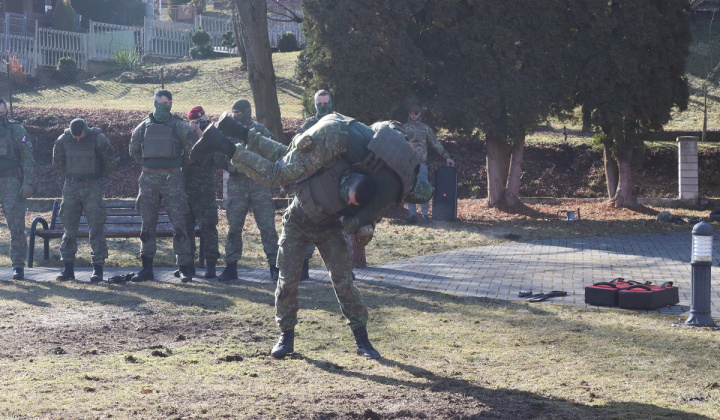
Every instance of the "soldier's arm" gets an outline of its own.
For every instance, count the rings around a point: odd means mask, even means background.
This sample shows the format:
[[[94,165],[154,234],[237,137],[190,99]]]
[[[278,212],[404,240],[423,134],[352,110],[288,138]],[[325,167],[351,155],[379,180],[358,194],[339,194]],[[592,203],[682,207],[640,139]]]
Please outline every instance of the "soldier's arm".
[[[447,151],[442,145],[438,139],[434,131],[428,126],[426,126],[428,135],[427,138],[428,141],[443,159],[449,159],[450,155]]]
[[[100,132],[97,137],[98,145],[99,152],[102,159],[103,167],[102,176],[106,176],[114,171],[117,165],[117,163],[114,152],[114,148],[107,137]]]
[[[183,122],[179,122],[177,125],[178,134],[180,138],[180,143],[183,153],[183,165],[187,165],[189,162],[189,158],[192,147],[197,140],[197,136],[187,124]]]
[[[142,153],[142,140],[144,127],[144,123],[139,124],[133,131],[129,145],[129,154],[137,163],[141,163]]]
[[[61,143],[61,139],[64,138],[62,134],[55,142],[53,147],[52,166],[60,171],[65,172],[65,168],[66,156],[64,148]]]
[[[21,165],[23,173],[23,184],[34,184],[34,158],[32,152],[32,144],[28,138],[26,130],[21,125],[17,125],[15,130],[14,130],[16,138],[21,155]]]

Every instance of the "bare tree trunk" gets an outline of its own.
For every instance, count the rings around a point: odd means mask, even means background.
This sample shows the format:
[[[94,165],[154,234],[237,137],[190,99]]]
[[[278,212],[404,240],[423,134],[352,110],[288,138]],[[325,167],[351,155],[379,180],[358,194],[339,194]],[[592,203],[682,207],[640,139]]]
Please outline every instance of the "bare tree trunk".
[[[620,207],[633,208],[637,207],[638,203],[633,191],[634,187],[632,180],[632,168],[631,161],[632,155],[618,162],[619,174],[619,181],[617,191],[615,195],[612,199],[616,206]]]
[[[520,204],[519,195],[519,191],[521,183],[522,168],[522,164],[524,153],[525,139],[523,134],[523,137],[515,141],[511,148],[510,166],[509,171],[507,185],[504,194],[504,199],[508,206],[515,207]]]
[[[508,173],[509,163],[509,144],[502,138],[491,138],[489,135],[486,139],[486,146],[487,150],[486,157],[488,184],[488,207],[495,207],[499,205],[503,202]]]
[[[248,74],[249,81],[253,95],[257,120],[263,124],[276,135],[280,141],[284,141],[282,123],[276,89],[276,83],[267,27],[267,7],[266,0],[234,0],[242,26],[243,42],[247,56]]]
[[[233,11],[233,25],[237,47],[238,55],[240,58],[242,64],[240,70],[247,71],[247,58],[245,50],[244,39],[243,32],[238,13],[236,4],[233,4],[232,13]]]
[[[604,145],[603,148],[604,165],[605,169],[608,198],[612,199],[616,194],[617,189],[618,185],[618,168],[617,164],[612,156],[611,150],[609,145]]]

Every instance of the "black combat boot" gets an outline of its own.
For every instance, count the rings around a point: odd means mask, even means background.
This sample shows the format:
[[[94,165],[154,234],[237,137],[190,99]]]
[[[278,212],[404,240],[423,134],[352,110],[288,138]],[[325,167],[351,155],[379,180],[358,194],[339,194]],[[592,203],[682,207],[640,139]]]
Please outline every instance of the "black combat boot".
[[[97,283],[103,280],[103,266],[101,265],[93,265],[93,273],[90,279],[91,283]]]
[[[301,277],[301,281],[303,280],[307,280],[310,278],[309,275],[309,259],[305,259],[303,264]]]
[[[64,264],[65,266],[63,271],[56,278],[57,281],[62,281],[73,280],[75,279],[74,268],[74,263],[72,262],[65,262]]]
[[[233,115],[228,114],[225,111],[218,120],[217,127],[221,132],[227,136],[237,138],[243,141],[247,140],[249,130],[244,126],[240,123],[234,119]]]
[[[360,327],[353,330],[352,331],[355,338],[357,354],[362,355],[367,358],[372,359],[379,359],[381,356],[379,352],[375,349],[374,349],[369,340],[366,327]]]
[[[275,264],[269,263],[269,267],[271,278],[273,282],[277,282],[279,277],[279,270]]]
[[[181,282],[186,283],[192,281],[192,275],[190,265],[180,265],[179,268],[180,274],[180,278]]]
[[[141,256],[142,262],[142,269],[135,275],[131,279],[132,282],[141,282],[155,279],[154,278],[153,267],[153,258]]]
[[[287,355],[294,352],[294,329],[290,329],[282,332],[280,337],[278,341],[272,349],[271,352],[272,357],[279,359],[283,359]]]
[[[238,279],[237,262],[233,262],[231,263],[227,263],[227,265],[221,274],[217,278],[218,281],[227,281],[231,280]]]
[[[206,261],[206,271],[204,275],[205,278],[208,279],[215,278],[216,276],[216,261]]]
[[[189,274],[193,276],[197,275],[196,274],[196,272],[194,260],[193,261],[189,267]],[[181,277],[181,271],[179,266],[178,269],[174,271],[173,275],[178,278]]]
[[[24,278],[24,267],[13,267],[13,274],[12,279],[15,280],[23,280]]]
[[[191,150],[190,156],[190,160],[196,162],[202,159],[210,153],[219,152],[224,154],[230,158],[234,155],[236,147],[232,140],[225,136],[218,128],[211,124],[204,132],[202,137],[195,143]],[[241,126],[245,130],[245,134],[242,139],[246,139],[248,130]]]

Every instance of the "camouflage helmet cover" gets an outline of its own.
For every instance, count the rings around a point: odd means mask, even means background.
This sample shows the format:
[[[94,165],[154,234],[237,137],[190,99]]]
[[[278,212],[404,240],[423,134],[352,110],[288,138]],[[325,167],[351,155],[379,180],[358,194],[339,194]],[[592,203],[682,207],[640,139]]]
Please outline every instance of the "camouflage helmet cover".
[[[426,180],[417,177],[413,188],[410,193],[406,195],[405,200],[406,202],[414,204],[423,204],[427,202],[432,198],[433,192],[433,188],[431,184]]]

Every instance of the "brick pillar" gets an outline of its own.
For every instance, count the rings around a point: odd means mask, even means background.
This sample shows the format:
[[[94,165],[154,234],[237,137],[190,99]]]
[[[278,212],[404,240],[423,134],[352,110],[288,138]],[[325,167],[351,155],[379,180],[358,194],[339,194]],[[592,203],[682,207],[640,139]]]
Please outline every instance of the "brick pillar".
[[[679,199],[699,199],[698,176],[698,149],[697,144],[700,137],[690,136],[682,136],[677,138],[678,146],[678,151],[679,165],[678,169],[679,175]]]

